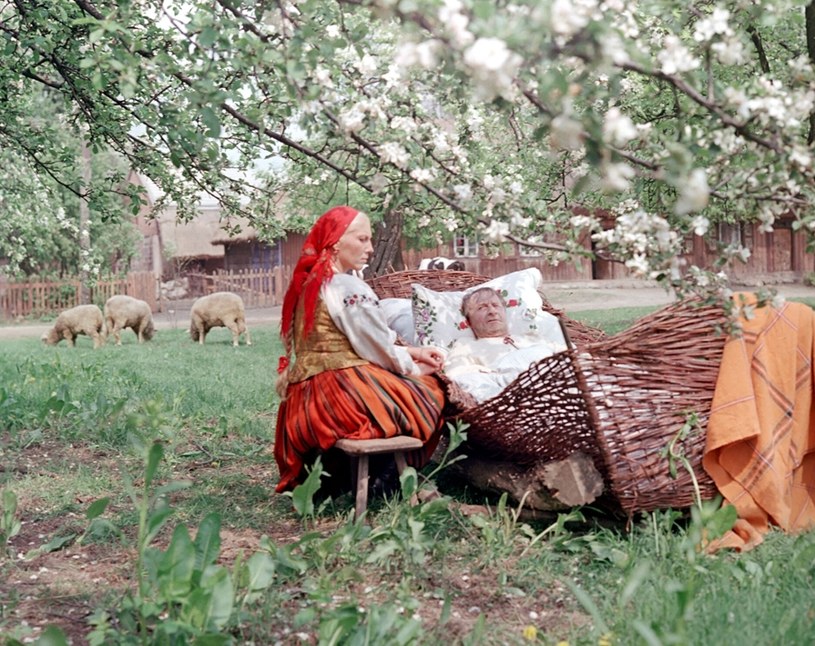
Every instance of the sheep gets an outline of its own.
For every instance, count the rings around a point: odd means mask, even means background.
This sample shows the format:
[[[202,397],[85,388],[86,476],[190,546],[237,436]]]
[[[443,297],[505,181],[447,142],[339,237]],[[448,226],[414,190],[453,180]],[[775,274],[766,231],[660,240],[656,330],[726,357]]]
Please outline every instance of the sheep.
[[[233,346],[238,346],[240,334],[245,333],[246,345],[251,345],[251,337],[245,322],[245,310],[243,300],[236,294],[229,292],[217,292],[197,299],[193,302],[190,313],[191,318],[190,333],[192,339],[203,346],[205,337],[209,330],[214,327],[226,327],[232,332]]]
[[[47,345],[56,345],[64,338],[67,342],[69,347],[74,347],[77,336],[81,334],[85,334],[93,339],[93,346],[95,350],[105,343],[104,330],[104,321],[102,312],[97,305],[80,305],[61,312],[54,323],[53,327],[42,335],[41,340]]]
[[[153,337],[155,330],[150,307],[147,302],[125,295],[114,295],[107,300],[104,306],[104,316],[107,335],[113,335],[117,345],[121,345],[121,330],[131,328],[137,336],[139,344]]]
[[[450,259],[445,257],[434,257],[436,258],[422,259],[418,268],[419,270],[452,270],[465,271],[465,265],[463,261]]]

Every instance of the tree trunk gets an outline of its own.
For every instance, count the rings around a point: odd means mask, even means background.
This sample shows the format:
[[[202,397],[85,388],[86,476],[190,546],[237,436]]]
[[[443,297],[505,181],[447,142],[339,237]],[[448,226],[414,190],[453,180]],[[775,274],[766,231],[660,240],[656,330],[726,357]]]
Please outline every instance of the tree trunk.
[[[403,225],[403,215],[400,210],[387,212],[383,221],[377,224],[374,231],[374,251],[365,273],[367,279],[387,273],[404,269],[404,263],[402,257],[401,248]]]
[[[807,50],[810,62],[815,65],[815,2],[812,2],[806,6],[805,13],[806,36]],[[815,110],[809,114],[809,131],[807,139],[808,144],[815,142]]]
[[[80,257],[79,268],[79,279],[80,283],[79,304],[91,304],[89,275],[91,246],[89,228],[90,218],[89,207],[91,176],[91,153],[86,141],[83,138],[81,154],[81,164],[83,180],[82,194],[79,205],[79,241],[78,239]]]
[[[479,490],[500,494],[507,493],[510,499],[517,504],[523,503],[524,508],[541,511],[559,511],[592,503],[603,491],[603,479],[589,456],[577,451],[564,460],[538,463],[530,466],[521,466],[513,463],[494,461],[481,456],[470,456],[451,465],[448,469]]]

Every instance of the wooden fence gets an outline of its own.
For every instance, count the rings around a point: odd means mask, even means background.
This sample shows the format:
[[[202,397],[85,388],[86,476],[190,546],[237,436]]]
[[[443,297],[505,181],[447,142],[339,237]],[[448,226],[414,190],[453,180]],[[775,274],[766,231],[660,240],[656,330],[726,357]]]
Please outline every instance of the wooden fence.
[[[79,304],[80,280],[50,281],[35,280],[26,282],[0,282],[0,317],[5,320],[11,320],[22,317],[35,317],[54,314]],[[154,312],[158,310],[158,282],[152,271],[130,272],[125,278],[113,278],[98,281],[91,288],[91,302],[102,307],[109,297],[116,294],[125,294],[146,301]]]
[[[267,270],[247,270],[219,271],[214,274],[202,274],[194,273],[188,274],[190,292],[190,296],[199,296],[221,291],[227,291],[235,293],[241,296],[247,308],[276,306],[282,304],[283,298],[290,279],[291,268],[278,266]]]

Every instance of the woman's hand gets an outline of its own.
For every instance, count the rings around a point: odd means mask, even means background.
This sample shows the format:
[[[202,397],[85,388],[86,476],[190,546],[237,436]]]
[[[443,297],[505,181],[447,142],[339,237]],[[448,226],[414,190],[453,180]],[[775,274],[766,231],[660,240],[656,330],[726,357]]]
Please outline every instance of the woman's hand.
[[[441,370],[443,366],[445,356],[443,351],[438,348],[429,346],[423,347],[407,347],[408,351],[413,360],[419,367],[422,374],[429,374]]]

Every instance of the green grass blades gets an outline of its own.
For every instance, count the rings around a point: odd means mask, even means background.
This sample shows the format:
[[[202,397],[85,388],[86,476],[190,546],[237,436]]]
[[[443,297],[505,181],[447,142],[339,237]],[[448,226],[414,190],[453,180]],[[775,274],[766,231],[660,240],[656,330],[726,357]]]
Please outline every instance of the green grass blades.
[[[528,517],[522,505],[451,484],[452,474],[438,465],[405,473],[400,494],[388,499],[371,497],[364,523],[353,522],[353,495],[321,500],[314,492],[321,470],[315,466],[303,488],[289,497],[273,493],[278,477],[272,453],[277,402],[273,387],[279,344],[272,326],[252,331],[254,346],[233,348],[227,335],[200,348],[181,330],[162,331],[143,347],[124,338],[122,347],[45,347],[37,340],[8,341],[0,344],[0,488],[4,493],[0,531],[7,547],[0,565],[0,632],[13,644],[48,638],[91,644],[231,643],[552,645],[740,643],[808,643],[815,632],[811,601],[815,569],[815,532],[790,537],[774,532],[753,552],[705,554],[702,544],[732,523],[731,510],[708,500],[697,510],[664,510],[627,519],[594,508],[573,509],[550,517]],[[459,460],[467,428],[453,425],[447,463]],[[644,314],[627,310],[588,321],[610,327]],[[680,452],[665,447],[678,469],[685,468]],[[438,495],[422,497],[434,485]]]

